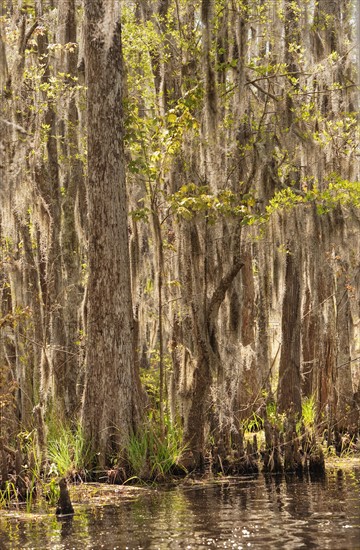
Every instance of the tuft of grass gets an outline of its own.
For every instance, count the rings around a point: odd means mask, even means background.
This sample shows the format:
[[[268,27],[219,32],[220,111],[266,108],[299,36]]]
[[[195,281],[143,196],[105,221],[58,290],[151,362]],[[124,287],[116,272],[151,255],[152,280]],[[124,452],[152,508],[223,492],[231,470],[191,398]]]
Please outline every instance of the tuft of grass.
[[[309,430],[313,429],[315,425],[316,415],[316,407],[315,396],[314,394],[309,397],[304,397],[302,404],[302,419],[305,427]]]
[[[263,429],[264,422],[263,418],[254,412],[253,411],[252,415],[243,422],[243,426],[244,432],[258,432]]]
[[[47,452],[49,461],[51,462],[51,473],[63,477],[82,478],[87,476],[89,466],[92,462],[92,456],[90,451],[90,447],[87,443],[85,439],[80,425],[77,425],[75,429],[71,429],[68,425],[59,425],[53,432],[49,438]]]
[[[132,472],[136,473],[136,477],[142,478],[147,477],[148,463],[149,439],[149,434],[146,430],[142,432],[137,434],[132,434],[128,445],[127,452],[127,456],[130,467]]]
[[[29,514],[30,513],[33,503],[34,499],[36,498],[38,481],[37,482],[37,477],[33,476],[30,481],[27,489],[26,496],[26,510]]]
[[[181,457],[186,449],[182,442],[183,438],[183,431],[179,426],[171,422],[168,416],[165,416],[165,433],[162,435],[159,428],[150,417],[147,427],[139,433],[132,436],[127,449],[127,457],[131,473],[133,478],[148,479],[159,481],[166,479],[174,469],[181,469],[186,473],[185,469],[181,464]]]
[[[18,493],[16,485],[13,480],[6,480],[4,484],[3,483],[3,487],[0,491],[0,509],[1,509],[7,506],[12,503],[16,503],[16,505],[19,501],[18,497]]]
[[[178,426],[172,423],[168,417],[165,417],[165,437],[159,437],[155,434],[154,440],[153,451],[150,456],[150,460],[152,476],[156,479],[165,479],[171,472],[174,468],[178,468],[182,470],[186,473],[186,469],[181,465],[181,457],[184,453],[186,449],[186,445],[183,444],[183,430]]]

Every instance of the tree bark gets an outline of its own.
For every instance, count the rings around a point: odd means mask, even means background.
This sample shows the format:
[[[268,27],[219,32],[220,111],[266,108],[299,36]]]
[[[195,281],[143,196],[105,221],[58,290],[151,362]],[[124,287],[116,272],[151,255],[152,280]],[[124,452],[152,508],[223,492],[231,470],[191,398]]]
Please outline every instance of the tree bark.
[[[298,254],[292,245],[286,253],[285,294],[284,293],[282,312],[282,344],[279,371],[278,402],[278,408],[280,412],[292,412],[301,416],[301,390],[300,367],[300,270]]]
[[[107,464],[111,453],[124,453],[131,433],[136,430],[138,419],[138,402],[135,367],[134,324],[132,306],[128,241],[127,205],[123,141],[123,114],[124,82],[119,5],[119,1],[85,0],[85,66],[88,91],[87,102],[88,132],[88,172],[87,187],[89,232],[88,255],[89,278],[88,282],[86,375],[82,419],[85,435],[90,442],[92,450],[98,454],[98,463],[101,468]]]

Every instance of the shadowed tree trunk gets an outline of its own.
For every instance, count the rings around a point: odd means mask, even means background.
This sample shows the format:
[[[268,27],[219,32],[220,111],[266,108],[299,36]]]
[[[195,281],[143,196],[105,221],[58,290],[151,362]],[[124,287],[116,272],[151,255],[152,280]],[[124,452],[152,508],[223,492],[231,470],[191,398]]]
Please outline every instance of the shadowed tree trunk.
[[[298,253],[292,245],[286,253],[285,294],[284,294],[282,310],[282,344],[279,369],[278,402],[278,407],[280,412],[287,412],[291,411],[295,413],[301,414],[301,390],[300,367],[300,270]]]
[[[184,420],[184,439],[189,448],[184,459],[187,468],[192,469],[204,466],[205,432],[210,415],[210,388],[215,379],[222,375],[220,361],[217,328],[219,310],[227,293],[244,264],[240,258],[239,251],[235,251],[232,262],[215,287],[211,295],[207,298],[204,288],[206,289],[206,266],[199,262],[189,261],[188,269],[189,293],[189,301],[191,305],[195,366],[189,392],[191,396],[190,405]],[[193,257],[199,256],[200,245],[198,239],[198,232],[195,226],[189,232],[189,238]]]

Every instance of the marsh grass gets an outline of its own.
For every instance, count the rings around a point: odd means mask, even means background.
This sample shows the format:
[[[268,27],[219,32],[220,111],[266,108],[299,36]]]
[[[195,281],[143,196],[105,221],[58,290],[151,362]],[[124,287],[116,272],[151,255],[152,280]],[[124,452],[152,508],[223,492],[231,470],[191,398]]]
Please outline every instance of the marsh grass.
[[[88,475],[90,466],[93,462],[89,444],[86,441],[81,428],[79,424],[73,428],[63,424],[52,426],[48,440],[47,454],[50,464],[50,473],[63,477],[68,477],[85,481]]]
[[[304,398],[302,402],[302,420],[305,427],[310,430],[314,429],[316,418],[316,407],[315,394]]]
[[[165,416],[165,432],[162,434],[157,424],[150,418],[148,422],[147,427],[137,434],[133,435],[130,439],[127,451],[127,458],[132,478],[145,479],[157,481],[162,481],[168,478],[172,474],[174,470],[186,472],[185,468],[181,465],[181,457],[186,449],[186,447],[183,443],[183,431],[179,426],[171,422],[168,416]]]
[[[130,468],[135,477],[143,478],[142,477],[147,477],[148,467],[149,435],[147,431],[142,432],[137,434],[132,434],[131,438],[130,438],[127,450],[127,456]]]
[[[18,493],[17,488],[14,481],[10,480],[6,480],[3,485],[2,489],[0,491],[0,509],[1,509],[7,506],[12,503],[18,504],[19,500],[18,499]]]

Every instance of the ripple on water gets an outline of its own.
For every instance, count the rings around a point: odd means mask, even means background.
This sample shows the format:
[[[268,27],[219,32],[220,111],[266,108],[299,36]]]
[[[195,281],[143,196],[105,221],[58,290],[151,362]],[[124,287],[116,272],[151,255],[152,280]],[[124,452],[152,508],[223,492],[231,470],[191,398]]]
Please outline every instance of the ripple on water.
[[[0,518],[0,549],[5,550],[11,549],[58,550],[112,549],[145,550],[230,548],[241,550],[249,548],[260,549],[282,548],[292,550],[317,548],[321,549],[360,548],[360,471],[347,474],[329,476],[321,482],[315,483],[294,478],[260,476],[216,483],[180,487],[171,490],[151,489],[126,495],[125,491],[108,490],[112,502],[104,504],[100,497],[84,504],[75,502],[76,516],[58,522],[54,515],[20,513],[16,515],[2,514]]]

